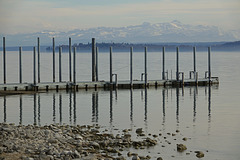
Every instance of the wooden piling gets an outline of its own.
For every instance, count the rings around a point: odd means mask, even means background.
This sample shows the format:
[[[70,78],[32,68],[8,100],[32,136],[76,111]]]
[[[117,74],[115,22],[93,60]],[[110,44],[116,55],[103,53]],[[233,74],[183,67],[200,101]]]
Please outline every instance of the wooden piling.
[[[110,83],[112,83],[112,47],[110,47],[110,53],[109,57],[110,63]]]
[[[35,86],[36,84],[36,47],[33,47],[33,82]]]
[[[196,79],[196,47],[193,47],[193,67],[194,75],[194,79]]]
[[[134,86],[133,85],[133,47],[130,47],[130,87]]]
[[[5,37],[3,37],[3,79],[5,85],[6,83],[6,48],[5,41]]]
[[[61,65],[62,61],[61,63],[62,59],[61,61],[62,57],[61,59],[62,51],[62,47],[59,46],[59,82],[63,81],[62,80],[62,72],[61,74],[62,70],[61,72],[62,68]]]
[[[38,36],[37,40],[38,48],[37,47],[38,51],[38,83],[40,83],[40,39]]]
[[[95,38],[92,38],[92,80],[93,82],[96,81],[96,45]]]
[[[72,74],[71,67],[72,69],[71,64],[71,49],[72,51],[71,44],[71,39],[69,36],[69,80],[71,83],[72,79]]]
[[[177,47],[176,50],[176,80],[179,81],[179,47]]]
[[[98,58],[99,50],[97,46],[96,48],[96,80],[97,82],[99,78],[98,77]]]
[[[19,47],[19,83],[22,83],[22,47]]]
[[[75,85],[76,82],[76,47],[74,47],[73,60],[73,81]]]
[[[147,47],[145,47],[144,50],[145,50],[144,55],[144,60],[145,64],[144,62],[145,66],[144,64],[145,68],[145,88],[147,85],[147,80],[148,82],[147,73]]]
[[[208,47],[208,74],[209,82],[210,84],[211,74],[211,47]]]
[[[53,82],[55,82],[55,39],[53,37]]]
[[[162,47],[162,80],[165,80],[165,47]]]

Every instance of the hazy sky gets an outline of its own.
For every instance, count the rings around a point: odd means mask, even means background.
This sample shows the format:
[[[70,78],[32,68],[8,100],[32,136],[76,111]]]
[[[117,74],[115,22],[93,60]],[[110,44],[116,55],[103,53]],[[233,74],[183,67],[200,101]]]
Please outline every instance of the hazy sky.
[[[73,29],[80,29],[104,26],[111,27],[117,27],[142,24],[144,22],[156,23],[169,22],[173,20],[178,20],[183,23],[190,24],[216,25],[223,29],[230,30],[240,30],[240,0],[117,0],[39,0],[0,0],[0,34],[19,33],[24,33],[35,32],[44,30],[63,31],[67,31]]]

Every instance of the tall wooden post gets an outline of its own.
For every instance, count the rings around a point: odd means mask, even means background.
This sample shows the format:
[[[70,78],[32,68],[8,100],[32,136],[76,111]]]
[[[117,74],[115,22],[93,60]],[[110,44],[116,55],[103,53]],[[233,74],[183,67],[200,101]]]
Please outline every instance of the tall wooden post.
[[[92,80],[93,82],[96,81],[96,47],[95,38],[92,38]]]

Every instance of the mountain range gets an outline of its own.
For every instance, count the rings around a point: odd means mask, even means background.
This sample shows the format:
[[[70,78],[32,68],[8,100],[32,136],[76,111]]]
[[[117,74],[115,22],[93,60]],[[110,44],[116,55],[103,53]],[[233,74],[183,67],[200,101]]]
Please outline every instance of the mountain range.
[[[37,37],[40,37],[41,45],[50,46],[51,44],[51,38],[55,36],[56,45],[68,44],[68,38],[71,36],[73,43],[86,43],[91,42],[91,38],[95,37],[97,42],[104,42],[109,43],[113,42],[120,43],[157,43],[176,42],[180,43],[185,42],[223,42],[236,41],[240,40],[240,31],[229,31],[227,32],[220,29],[216,26],[198,25],[184,24],[176,20],[173,21],[166,23],[157,23],[153,24],[146,22],[139,25],[135,25],[123,27],[100,27],[85,29],[77,29],[65,32],[55,31],[44,31],[33,33],[18,34],[4,35],[0,35],[6,37],[6,45],[11,46],[32,46],[36,45]]]

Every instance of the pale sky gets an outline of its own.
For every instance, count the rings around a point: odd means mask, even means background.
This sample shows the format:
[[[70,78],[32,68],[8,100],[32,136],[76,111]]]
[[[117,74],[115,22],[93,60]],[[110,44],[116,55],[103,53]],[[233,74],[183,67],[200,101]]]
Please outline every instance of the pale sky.
[[[109,27],[119,27],[131,25],[138,25],[144,22],[156,23],[169,22],[177,19],[183,23],[196,25],[200,24],[205,25],[214,25],[226,30],[240,30],[240,0],[117,0],[119,1],[113,0],[0,0],[0,34],[31,33],[45,30],[60,31],[68,31],[74,29],[79,29],[92,28],[104,26]]]

